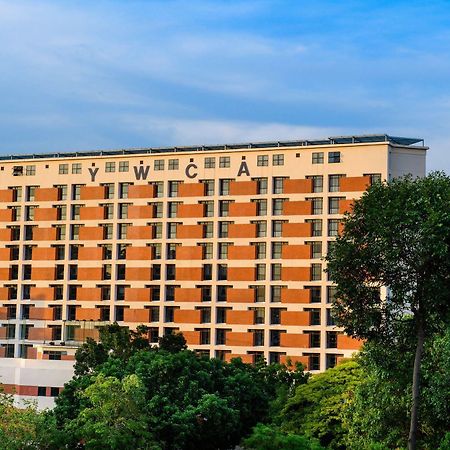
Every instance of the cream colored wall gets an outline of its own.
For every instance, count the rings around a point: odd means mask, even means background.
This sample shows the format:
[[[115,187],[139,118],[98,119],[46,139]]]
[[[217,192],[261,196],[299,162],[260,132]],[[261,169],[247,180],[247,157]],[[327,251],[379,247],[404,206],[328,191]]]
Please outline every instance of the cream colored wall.
[[[150,181],[164,181],[167,193],[167,181],[174,180],[193,182],[203,179],[216,179],[215,195],[203,200],[215,200],[217,213],[218,200],[224,198],[218,195],[218,178],[234,178],[242,181],[259,177],[269,177],[269,194],[272,187],[270,177],[277,176],[300,178],[311,175],[324,175],[324,192],[314,194],[270,194],[266,196],[238,196],[226,197],[243,203],[253,198],[268,198],[268,218],[255,217],[250,220],[268,220],[268,233],[266,238],[257,238],[250,241],[267,242],[267,260],[237,261],[217,260],[218,237],[206,240],[213,243],[213,260],[193,262],[176,260],[177,266],[182,267],[200,266],[205,263],[228,263],[229,267],[253,266],[257,263],[266,263],[266,282],[222,282],[237,288],[246,287],[250,284],[265,284],[267,296],[270,290],[270,241],[288,241],[292,244],[301,244],[305,241],[321,240],[324,253],[327,247],[326,224],[328,218],[326,197],[334,196],[358,197],[361,193],[328,193],[327,179],[329,174],[345,174],[349,177],[358,176],[368,173],[380,173],[384,179],[393,174],[412,168],[419,174],[423,171],[424,152],[399,149],[391,150],[390,155],[391,165],[389,169],[389,145],[385,143],[338,145],[260,149],[247,149],[227,151],[92,157],[0,161],[1,175],[1,188],[20,185],[39,185],[46,188],[61,184],[77,184],[96,185],[103,183],[131,182],[144,185]],[[293,288],[317,285],[322,287],[322,304],[271,304],[269,300],[263,305],[266,309],[266,325],[215,325],[215,306],[229,306],[215,303],[216,272],[214,267],[213,282],[175,281],[167,283],[180,284],[184,287],[193,287],[197,284],[213,284],[211,308],[211,324],[194,325],[198,328],[211,328],[211,345],[194,346],[199,349],[211,350],[211,357],[218,348],[214,343],[214,329],[219,328],[231,328],[235,331],[245,331],[256,328],[265,330],[265,346],[253,349],[264,352],[266,358],[271,350],[286,352],[291,355],[301,355],[305,353],[319,353],[321,358],[321,369],[325,368],[325,355],[330,352],[350,357],[354,350],[325,349],[325,332],[335,328],[326,326],[326,286],[330,284],[324,275],[322,281],[296,282],[275,282]],[[324,211],[323,215],[289,217],[285,216],[271,217],[271,199],[276,197],[302,200],[307,197],[324,197]],[[271,238],[270,220],[276,219],[302,222],[308,218],[321,218],[323,222],[323,236],[314,238]],[[269,347],[269,329],[284,329],[300,334],[304,329],[321,331],[321,349],[290,349]],[[275,325],[268,325],[269,309],[274,306],[285,307],[293,311],[301,311],[305,307],[321,308],[321,325],[304,327]],[[311,153],[324,150],[325,154],[329,151],[341,151],[342,162],[337,164],[311,164]],[[212,220],[216,231],[219,219],[233,221],[237,223],[248,223],[248,217],[220,218],[216,215],[210,218],[168,219],[172,221],[194,224],[200,221]],[[33,176],[12,177],[11,166],[35,164],[37,174]],[[73,162],[82,162],[82,175],[58,175],[59,164],[68,163],[70,167]],[[105,173],[105,162],[116,161],[116,171],[121,160],[130,162],[130,173]],[[149,201],[163,201],[166,212],[168,201],[182,201],[186,204],[197,203],[198,198],[168,198],[162,199],[134,199],[132,203],[145,205]],[[152,166],[147,181],[134,180],[133,165],[139,166],[141,161]],[[116,185],[116,197],[111,200],[79,200],[72,202],[92,206],[101,203],[114,203],[116,213],[118,203],[127,201],[118,198]],[[168,303],[160,300],[160,324],[153,324],[160,327],[160,333],[164,326],[178,326],[182,330],[192,330],[194,326],[169,324],[164,324],[163,308]],[[131,223],[137,225],[155,221],[168,222],[167,218],[160,219],[122,220],[114,219],[115,223]],[[191,180],[187,178],[184,169],[191,162],[197,165],[198,176]],[[69,223],[86,223],[86,221],[70,221],[70,209],[68,206],[66,221],[57,221],[66,224],[66,243],[71,242],[69,238]],[[271,160],[272,154],[285,154],[284,166],[273,166]],[[287,266],[307,266],[321,260],[290,260]],[[250,172],[250,176],[243,175],[238,178],[237,173],[244,156]],[[216,169],[204,169],[204,157],[216,156]],[[257,155],[269,155],[269,167],[257,167]],[[219,156],[231,156],[231,168],[219,168]],[[156,158],[166,160],[164,171],[153,171],[153,162]],[[180,159],[180,170],[167,170],[168,159]],[[219,346],[234,353],[245,353],[247,349],[240,347]],[[238,245],[248,244],[247,239],[220,239],[220,242],[234,242]],[[135,287],[159,283],[152,281],[138,281],[130,283],[122,281]],[[173,239],[172,242],[180,242],[185,245],[195,245],[196,239]],[[99,262],[77,261],[80,267],[97,267]],[[99,168],[95,182],[91,182],[88,168]],[[101,281],[84,281],[82,287],[94,287],[98,284],[109,284]],[[243,310],[262,304],[235,304],[234,309]],[[163,245],[163,259],[153,262],[163,264],[176,262],[165,258],[165,250]],[[47,261],[32,261],[33,266],[49,267]],[[117,243],[125,242],[117,239],[115,234],[114,239],[103,242],[113,244],[113,252]],[[25,224],[24,219],[25,194],[23,192],[21,224]],[[52,302],[31,301],[37,306],[45,306]],[[141,265],[140,261],[131,261],[126,264],[131,267]],[[49,286],[47,281],[34,281],[37,286]],[[84,242],[85,246],[97,246],[97,241]],[[94,307],[95,302],[83,302],[84,307]],[[126,241],[139,247],[143,241]],[[46,202],[46,205],[71,203],[70,202]],[[138,303],[126,303],[133,307],[143,307]],[[49,246],[55,242],[39,242],[44,246]],[[50,222],[41,222],[39,226],[50,226]],[[200,303],[196,303],[189,306],[210,306]],[[3,359],[0,363],[0,375],[3,370]],[[0,262],[1,268],[10,263]],[[116,303],[112,299],[109,303],[112,307]],[[115,279],[114,267],[111,280]],[[23,264],[19,260],[20,272]],[[48,364],[60,362],[44,361]],[[64,281],[66,292],[68,282]],[[63,318],[67,314],[64,307]],[[167,232],[163,227],[163,236]],[[69,264],[67,260],[59,262]],[[94,225],[99,222],[89,221]],[[51,284],[62,284],[56,281]],[[100,302],[105,305],[109,302]]]

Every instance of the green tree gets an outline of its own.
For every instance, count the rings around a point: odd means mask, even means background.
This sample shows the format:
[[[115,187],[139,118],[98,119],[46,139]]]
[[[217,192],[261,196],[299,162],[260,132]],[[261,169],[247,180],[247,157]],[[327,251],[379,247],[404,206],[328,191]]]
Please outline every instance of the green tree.
[[[118,383],[130,376],[136,376],[145,390],[145,412],[147,428],[155,443],[164,449],[227,449],[238,443],[258,421],[267,421],[270,411],[270,406],[280,390],[292,391],[294,387],[306,380],[302,367],[290,371],[286,366],[259,364],[255,365],[245,364],[238,358],[229,363],[200,356],[190,350],[182,350],[185,341],[176,336],[167,340],[168,346],[163,345],[159,348],[148,348],[131,352],[107,352],[105,361],[71,380],[57,399],[54,411],[59,426],[67,431],[67,437],[73,436],[75,431],[82,429],[88,442],[93,439],[93,429],[86,430],[89,423],[102,423],[102,420],[92,420],[92,414],[97,414],[97,407],[93,407],[90,397],[85,394],[101,375]],[[103,389],[104,394],[118,396],[113,389]],[[110,401],[114,405],[117,400],[105,398],[105,405]],[[77,439],[68,440],[68,444],[73,446]],[[89,422],[85,417],[89,412]],[[79,440],[81,435],[75,433]]]
[[[244,439],[243,444],[245,449],[252,450],[325,450],[316,440],[307,438],[303,436],[291,433],[286,433],[273,426],[259,424],[254,428],[250,437]]]
[[[415,344],[405,337],[388,348],[373,342],[366,344],[358,357],[362,372],[361,382],[357,385],[344,414],[344,426],[348,429],[347,448],[357,450],[369,449],[373,441],[390,448],[403,448],[407,440],[409,424],[408,413],[411,402],[410,390],[411,386],[410,374],[414,363]],[[426,339],[422,370],[422,385],[423,399],[420,410],[420,444],[422,448],[437,449],[449,426],[450,406],[450,329],[445,334]]]
[[[55,450],[62,447],[62,436],[57,430],[54,416],[48,411],[38,411],[34,403],[26,403],[19,408],[14,406],[13,396],[8,394],[0,393],[0,449],[5,450],[30,450],[34,449],[51,450]]]
[[[127,359],[135,352],[144,349],[150,349],[148,337],[148,327],[141,325],[137,327],[136,331],[131,330],[127,327],[119,326],[116,322],[112,324],[104,326],[99,329],[99,343],[89,337],[84,344],[77,350],[75,357],[76,361],[74,367],[75,375],[83,375],[91,373],[99,366],[108,360],[110,355],[123,359]]]
[[[450,178],[441,173],[435,173],[417,180],[408,177],[374,185],[359,200],[355,201],[353,211],[344,219],[344,231],[333,246],[327,258],[330,277],[337,285],[337,298],[333,305],[338,324],[351,336],[377,342],[388,347],[404,333],[416,342],[412,381],[410,428],[408,443],[410,449],[416,449],[420,387],[419,378],[425,338],[443,330],[450,322],[450,304],[449,300],[450,282]],[[386,297],[382,289],[389,286]],[[405,316],[411,319],[405,327]]]
[[[86,407],[81,409],[76,419],[71,422],[67,429],[80,442],[85,443],[87,449],[156,449],[160,447],[154,444],[147,426],[147,418],[145,412],[145,389],[141,382],[136,375],[129,375],[121,380],[99,374],[93,378],[93,383],[82,392],[81,396],[86,400]]]
[[[282,421],[282,429],[296,434],[318,439],[323,446],[334,449],[342,449],[346,448],[345,442],[346,432],[342,419],[343,413],[356,387],[361,382],[361,370],[356,360],[350,360],[341,363],[337,366],[322,373],[311,376],[306,384],[297,387],[295,395],[288,400],[281,415]]]
[[[174,353],[187,349],[186,341],[182,333],[171,333],[163,336],[158,339],[159,349],[169,352]]]

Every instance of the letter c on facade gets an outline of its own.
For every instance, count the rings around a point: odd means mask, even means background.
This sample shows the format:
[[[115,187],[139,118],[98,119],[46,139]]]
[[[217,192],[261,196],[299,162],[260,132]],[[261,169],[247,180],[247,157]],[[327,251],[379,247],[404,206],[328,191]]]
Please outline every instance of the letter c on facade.
[[[191,179],[196,178],[198,174],[197,172],[191,173],[191,169],[197,169],[197,165],[193,163],[191,163],[187,165],[185,171],[186,176]]]

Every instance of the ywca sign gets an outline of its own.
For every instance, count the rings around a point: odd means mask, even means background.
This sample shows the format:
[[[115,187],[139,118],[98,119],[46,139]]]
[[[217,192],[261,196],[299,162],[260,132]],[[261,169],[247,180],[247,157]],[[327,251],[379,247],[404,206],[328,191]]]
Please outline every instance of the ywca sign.
[[[138,166],[133,166],[134,175],[136,180],[147,180],[150,172],[150,165],[140,165]],[[198,175],[198,166],[192,162],[187,164],[185,168],[185,174],[187,178],[191,179],[195,179]],[[243,175],[250,176],[250,172],[246,161],[241,161],[239,168],[237,172],[236,176],[239,177]],[[91,181],[95,182],[96,177],[99,170],[99,168],[87,168],[91,176]]]

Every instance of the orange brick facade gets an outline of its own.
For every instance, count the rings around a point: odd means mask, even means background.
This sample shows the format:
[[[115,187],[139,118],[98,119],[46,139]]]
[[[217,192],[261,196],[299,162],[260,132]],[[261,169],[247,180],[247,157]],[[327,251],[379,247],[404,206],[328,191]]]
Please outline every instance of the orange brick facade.
[[[182,330],[191,349],[226,360],[238,355],[247,363],[261,356],[272,362],[302,362],[311,370],[323,370],[359,348],[360,343],[345,336],[334,326],[330,311],[333,287],[327,279],[323,257],[339,231],[342,216],[373,180],[389,178],[388,153],[424,152],[386,142],[337,145],[310,144],[210,150],[144,152],[140,154],[91,155],[0,161],[3,170],[0,194],[0,357],[36,359],[70,359],[79,345],[88,337],[98,338],[98,327],[114,321],[133,328],[142,323],[148,326],[150,340],[154,342],[165,333]],[[13,176],[12,168],[33,166],[32,175]]]

